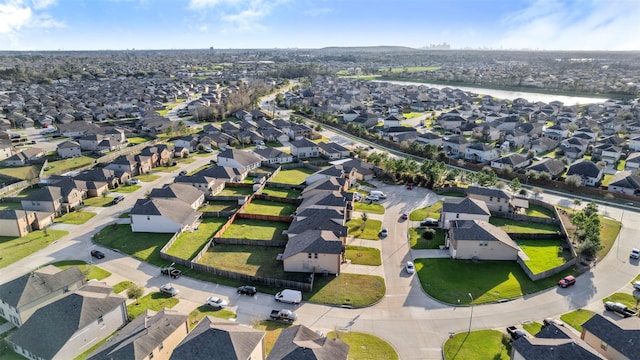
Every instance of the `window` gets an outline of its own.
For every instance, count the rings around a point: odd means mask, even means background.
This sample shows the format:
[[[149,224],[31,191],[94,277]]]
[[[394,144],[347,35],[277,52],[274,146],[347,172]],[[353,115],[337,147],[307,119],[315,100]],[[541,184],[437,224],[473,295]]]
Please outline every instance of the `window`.
[[[490,196],[490,199],[488,200],[493,201],[493,196]]]
[[[154,356],[152,351],[148,356],[149,359],[153,359]]]
[[[608,344],[603,341],[602,340],[600,347],[602,348],[600,349],[607,350],[608,346]]]
[[[318,259],[318,253],[315,253],[314,256],[315,259]]]
[[[159,346],[159,348],[161,351],[164,347],[162,341]]]
[[[308,253],[308,258],[311,259],[312,258],[312,254],[310,253]]]
[[[147,220],[150,221],[150,216],[147,216]]]
[[[456,219],[458,219],[460,214],[456,214]]]

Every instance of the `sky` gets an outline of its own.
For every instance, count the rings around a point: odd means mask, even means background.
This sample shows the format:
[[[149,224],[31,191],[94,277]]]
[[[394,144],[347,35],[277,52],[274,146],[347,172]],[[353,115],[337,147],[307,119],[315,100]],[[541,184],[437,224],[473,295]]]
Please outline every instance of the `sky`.
[[[331,46],[404,46],[418,48],[434,44],[447,43],[454,49],[473,48],[547,50],[640,50],[640,0],[0,0],[0,50],[83,50],[236,48],[241,49],[272,48],[319,48]]]

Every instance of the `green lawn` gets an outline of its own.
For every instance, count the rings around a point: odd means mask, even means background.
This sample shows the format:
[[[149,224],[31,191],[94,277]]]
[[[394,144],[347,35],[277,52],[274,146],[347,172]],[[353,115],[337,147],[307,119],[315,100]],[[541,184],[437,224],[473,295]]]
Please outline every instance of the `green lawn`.
[[[477,330],[470,333],[464,332],[456,334],[451,338],[445,342],[443,351],[445,360],[474,360],[479,359],[506,360],[510,359],[510,355],[511,347],[506,337],[502,332],[495,330]]]
[[[602,259],[604,258],[612,247],[619,233],[621,228],[621,224],[619,221],[603,216],[599,216],[601,222],[600,241],[602,248],[597,253],[597,258]]]
[[[42,249],[57,240],[58,240],[69,233],[66,231],[49,229],[46,234],[40,230],[32,232],[20,238],[0,236],[0,268],[5,267]]]
[[[112,191],[120,193],[131,193],[141,188],[141,185],[123,185],[119,187],[112,190]]]
[[[66,214],[62,216],[55,219],[54,222],[59,223],[79,225],[85,223],[92,218],[98,214],[93,212],[83,211],[75,211]]]
[[[470,304],[468,293],[472,294],[475,304],[490,303],[505,299],[510,299],[537,292],[557,285],[557,280],[567,275],[575,275],[572,269],[560,273],[555,276],[534,282],[530,280],[515,261],[482,261],[475,263],[469,260],[431,259],[415,259],[416,270],[423,288],[428,294],[438,300],[451,304],[457,304],[459,299],[461,304]]]
[[[354,218],[346,222],[348,229],[349,236],[350,234],[357,238],[373,240],[380,240],[379,234],[382,228],[382,222],[378,220],[367,219],[366,222],[359,218]]]
[[[88,198],[84,200],[84,206],[103,207],[110,206],[112,202],[113,198],[114,197],[104,196],[106,197],[98,196],[100,197],[96,197]]]
[[[165,308],[172,308],[179,303],[178,298],[174,297],[158,292],[153,292],[146,295],[139,299],[139,304],[136,304],[136,302],[132,302],[127,308],[129,320],[132,320],[147,310],[159,311]]]
[[[120,293],[132,286],[134,283],[130,281],[126,280],[113,285],[114,292],[116,293]]]
[[[10,177],[18,179],[23,180],[33,179],[39,176],[40,167],[33,165],[29,166],[17,167],[10,167],[0,168],[0,175],[4,175]]]
[[[230,319],[234,319],[238,316],[232,311],[224,309],[218,309],[205,305],[201,305],[192,311],[189,315],[189,323],[191,328],[195,327],[200,320],[207,316],[211,316],[217,318],[229,320]]]
[[[436,232],[433,239],[427,240],[421,235],[425,232],[426,228],[409,228],[410,243],[411,249],[439,249],[441,245],[445,245],[445,241],[446,229],[435,229]]]
[[[509,219],[497,217],[491,217],[489,220],[490,223],[502,229],[508,233],[515,233],[538,234],[557,234],[560,230],[559,226],[550,224],[544,224],[528,222],[524,222],[516,220]]]
[[[135,176],[135,178],[143,182],[152,182],[160,178],[161,178],[161,176],[150,173],[146,173],[148,174],[144,174]]]
[[[236,201],[208,201],[207,205],[200,207],[197,211],[204,212],[212,212],[231,211],[236,212],[240,207]]]
[[[336,304],[340,305],[345,304],[351,305],[357,307],[367,306],[375,303],[383,297],[386,291],[386,286],[383,278],[378,276],[344,273],[342,273],[338,276],[331,275],[325,276],[317,275],[312,292],[304,294],[304,299],[311,302],[323,304]]]
[[[543,207],[536,205],[530,204],[528,209],[526,211],[526,215],[534,217],[549,218],[553,218],[556,216],[555,215],[553,211]]]
[[[257,320],[253,326],[256,329],[261,330],[266,332],[264,340],[265,355],[268,355],[273,347],[282,330],[294,325],[285,323],[267,320]]]
[[[94,279],[101,280],[111,276],[110,272],[99,267],[95,265],[88,264],[84,261],[78,260],[68,260],[66,261],[62,261],[51,263],[55,266],[64,270],[73,266],[77,266],[85,275],[85,279],[88,280]]]
[[[224,196],[248,196],[254,193],[252,187],[246,186],[242,187],[226,187],[217,195]]]
[[[300,190],[290,189],[284,189],[272,187],[265,187],[262,192],[262,194],[276,197],[289,198],[298,198],[300,197],[302,192]]]
[[[174,234],[150,233],[132,233],[130,225],[126,224],[119,225],[115,224],[104,227],[94,238],[94,242],[109,248],[115,248],[140,260],[145,261],[158,266],[165,266],[167,262],[160,258],[160,251]]]
[[[21,204],[20,202],[6,202],[2,201],[1,203],[0,201],[0,210],[20,210],[22,209]]]
[[[432,218],[439,219],[442,208],[443,201],[439,201],[428,207],[422,208],[417,209],[411,212],[409,216],[409,220],[414,221],[418,221],[422,220],[426,218]]]
[[[125,213],[121,213],[118,217],[119,218],[130,218],[130,213],[128,212],[123,212]]]
[[[615,293],[607,297],[602,300],[603,304],[608,301],[621,303],[625,305],[630,308],[636,308],[636,301],[633,295],[628,293]]]
[[[348,360],[391,360],[400,359],[394,348],[388,343],[382,339],[373,335],[359,332],[350,332],[332,331],[327,334],[327,338],[332,339],[336,338],[349,345]]]
[[[434,71],[439,69],[441,67],[437,66],[415,66],[411,67],[399,67],[391,68],[391,73],[401,73],[406,71],[409,72],[419,72]],[[379,71],[386,71],[389,69],[387,68],[380,68]]]
[[[595,315],[595,312],[588,310],[583,309],[579,309],[574,311],[564,314],[560,316],[560,320],[569,325],[581,333],[582,331],[582,325],[592,317]]]
[[[374,214],[383,214],[385,213],[385,209],[383,205],[377,204],[374,203],[370,204],[363,202],[354,202],[354,211],[364,212]]]
[[[529,258],[525,263],[534,274],[537,274],[564,264],[572,258],[571,253],[567,250],[563,250],[562,247],[563,241],[559,240],[518,240],[517,243]]]
[[[297,209],[297,205],[287,203],[271,201],[265,200],[255,199],[245,208],[244,212],[250,214],[274,215],[279,216],[290,216]]]
[[[61,174],[71,170],[76,169],[80,167],[94,163],[96,159],[88,156],[81,156],[79,157],[66,159],[62,160],[54,161],[49,161],[47,169],[43,171],[43,176],[48,176],[54,174]]]
[[[304,281],[308,278],[308,274],[285,272],[281,262],[276,260],[277,255],[284,252],[284,247],[272,247],[218,244],[210,248],[204,256],[198,262],[204,264],[221,269],[249,275],[272,278],[287,279],[298,281]]]
[[[233,223],[223,234],[222,237],[229,238],[240,238],[256,240],[286,240],[287,236],[282,234],[283,231],[288,229],[290,225],[289,223],[281,222],[246,219],[236,219]]]
[[[153,140],[152,138],[142,137],[130,137],[132,138],[127,138],[127,142],[130,144],[134,144],[134,145],[143,143],[149,141]]]
[[[381,255],[379,249],[367,247],[347,245],[346,248],[346,258],[350,260],[352,264],[365,265],[377,266],[382,264]]]
[[[531,322],[523,324],[523,329],[528,332],[532,335],[535,336],[542,328],[543,324],[542,324],[538,322]]]
[[[170,173],[179,170],[179,166],[175,165],[177,166],[162,166],[154,168],[154,171],[157,171],[165,173]]]
[[[315,173],[315,171],[311,169],[303,167],[298,168],[286,170],[281,170],[275,177],[271,179],[272,182],[279,183],[297,185],[302,184],[306,179],[309,175]]]
[[[203,219],[197,230],[190,232],[182,232],[172,246],[167,251],[168,254],[184,259],[192,259],[195,255],[201,251],[203,247],[207,244],[209,240],[221,227],[228,220],[225,218],[209,217]]]

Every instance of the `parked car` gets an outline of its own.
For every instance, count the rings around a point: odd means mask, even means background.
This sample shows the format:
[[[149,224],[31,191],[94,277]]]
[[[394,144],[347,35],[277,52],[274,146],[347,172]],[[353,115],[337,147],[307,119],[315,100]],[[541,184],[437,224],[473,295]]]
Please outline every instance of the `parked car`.
[[[405,269],[408,274],[413,274],[415,271],[415,266],[413,262],[411,261],[407,261],[406,266],[405,264]]]
[[[102,252],[98,250],[91,250],[91,256],[97,258],[97,259],[101,259],[105,257],[105,254]]]
[[[365,197],[365,201],[378,201],[381,199],[378,196],[374,195],[368,195]]]
[[[160,292],[171,296],[173,297],[178,295],[179,293],[178,289],[177,289],[170,284],[164,284],[166,285],[162,285],[159,289]]]
[[[563,327],[566,325],[561,321],[556,319],[550,318],[545,318],[543,321],[543,326],[547,326],[552,324],[557,326],[561,326]]]
[[[220,298],[212,296],[209,296],[206,301],[206,305],[216,308],[221,309],[227,306],[228,305],[227,301],[224,300]]]
[[[130,184],[128,185],[134,185],[139,184],[139,179],[135,179],[135,178],[133,179],[129,179],[128,183]]]
[[[380,237],[386,237],[388,236],[388,232],[387,228],[383,228],[380,232]]]
[[[161,274],[164,275],[170,276],[172,278],[179,278],[181,275],[181,271],[172,267],[166,267],[161,269]]]
[[[408,218],[408,214],[404,213],[402,214],[401,215],[401,220],[407,220]]]
[[[180,171],[179,175],[181,176],[185,176],[187,175],[187,171],[183,170],[181,171]]]
[[[565,277],[559,281],[558,285],[563,288],[574,285],[576,281],[575,277],[573,276],[567,276]]]
[[[439,225],[439,221],[438,219],[430,218],[425,218],[420,222],[420,226],[432,227],[436,227]]]
[[[277,302],[282,302],[294,304],[299,304],[302,300],[302,295],[301,291],[297,290],[289,289],[284,289],[276,294],[274,298]]]
[[[636,312],[632,310],[625,305],[624,304],[615,302],[607,301],[604,305],[606,310],[614,312],[619,314],[626,318],[629,317],[636,316]]]
[[[633,285],[634,289],[635,290],[640,291],[640,281],[635,281]]]
[[[521,337],[527,337],[527,335],[525,331],[521,329],[519,329],[515,326],[510,326],[506,328],[508,334],[511,336],[512,340],[515,340]]]
[[[257,292],[256,288],[252,286],[246,285],[245,285],[237,288],[237,293],[243,295],[254,296]]]
[[[632,259],[640,259],[640,249],[636,248],[634,248],[631,250],[630,257]]]
[[[120,195],[116,196],[112,201],[112,204],[117,204],[123,200],[124,200],[124,196]]]

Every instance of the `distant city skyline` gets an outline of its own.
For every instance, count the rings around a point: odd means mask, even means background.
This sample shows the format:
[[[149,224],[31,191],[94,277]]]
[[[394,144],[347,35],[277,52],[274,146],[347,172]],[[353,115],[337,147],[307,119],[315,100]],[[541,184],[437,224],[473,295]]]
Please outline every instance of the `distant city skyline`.
[[[363,0],[0,0],[0,50],[90,50],[235,48],[239,49],[298,48],[318,48],[334,46],[401,46],[420,48],[435,44],[448,43],[452,49],[575,50],[640,50],[636,36],[640,31],[640,2],[636,0],[404,0],[397,1]]]

